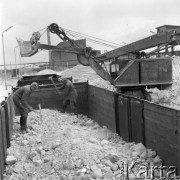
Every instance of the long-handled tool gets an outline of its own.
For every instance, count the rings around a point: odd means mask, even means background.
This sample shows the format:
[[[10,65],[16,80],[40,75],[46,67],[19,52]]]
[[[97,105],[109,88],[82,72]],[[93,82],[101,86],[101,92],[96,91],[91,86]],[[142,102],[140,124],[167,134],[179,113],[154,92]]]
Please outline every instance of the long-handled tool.
[[[42,115],[41,108],[41,104],[38,104],[40,117],[40,136],[39,137],[41,142],[42,140],[44,130],[43,125]]]
[[[38,104],[39,110],[40,111],[33,109],[32,111],[36,113],[36,114],[40,114],[40,119],[42,122],[42,117],[41,108],[41,104]]]
[[[42,123],[42,117],[41,108],[41,104],[38,104],[40,115],[40,119]]]
[[[57,92],[58,94],[59,92],[55,83],[53,80],[53,77],[51,76],[47,79],[50,79],[53,84],[54,85]]]

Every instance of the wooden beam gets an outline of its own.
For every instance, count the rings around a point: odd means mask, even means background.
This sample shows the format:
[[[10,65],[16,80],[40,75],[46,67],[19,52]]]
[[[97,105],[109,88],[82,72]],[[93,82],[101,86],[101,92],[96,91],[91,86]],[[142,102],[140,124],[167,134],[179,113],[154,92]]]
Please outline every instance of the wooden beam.
[[[173,34],[174,30],[170,31],[165,32],[167,33],[161,34],[156,34],[140,40],[129,44],[118,48],[114,50],[107,52],[106,53],[101,55],[100,57],[103,56],[107,57],[105,58],[110,58],[117,57],[128,54],[130,52],[140,51],[154,47],[164,44],[169,43],[170,40]]]

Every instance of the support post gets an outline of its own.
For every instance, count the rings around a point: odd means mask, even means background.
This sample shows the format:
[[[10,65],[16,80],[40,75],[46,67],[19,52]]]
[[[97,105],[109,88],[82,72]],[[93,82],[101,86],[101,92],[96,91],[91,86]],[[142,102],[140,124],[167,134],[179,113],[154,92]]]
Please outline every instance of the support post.
[[[4,67],[4,72],[5,86],[5,90],[7,90],[7,80],[6,67],[5,56],[4,45],[3,36],[3,32],[2,34],[2,41],[3,53]]]
[[[168,55],[168,45],[166,45],[165,50],[166,55]]]
[[[171,49],[171,53],[173,57],[174,54],[174,46],[172,44]]]
[[[158,57],[160,57],[160,45],[158,45]]]
[[[49,52],[49,63],[50,69],[53,69],[54,71],[54,62],[52,62],[51,54],[51,50],[47,51]],[[51,45],[50,33],[49,28],[48,26],[47,29],[47,37],[48,45]]]

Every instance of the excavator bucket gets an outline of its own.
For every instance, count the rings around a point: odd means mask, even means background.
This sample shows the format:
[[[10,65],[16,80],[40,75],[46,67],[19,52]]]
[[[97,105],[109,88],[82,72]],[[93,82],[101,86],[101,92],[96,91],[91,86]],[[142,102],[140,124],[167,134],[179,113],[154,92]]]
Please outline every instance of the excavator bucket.
[[[24,41],[21,39],[17,39],[18,44],[20,48],[20,51],[21,57],[29,57],[37,53],[38,51],[37,46],[33,45],[32,45],[31,41]]]

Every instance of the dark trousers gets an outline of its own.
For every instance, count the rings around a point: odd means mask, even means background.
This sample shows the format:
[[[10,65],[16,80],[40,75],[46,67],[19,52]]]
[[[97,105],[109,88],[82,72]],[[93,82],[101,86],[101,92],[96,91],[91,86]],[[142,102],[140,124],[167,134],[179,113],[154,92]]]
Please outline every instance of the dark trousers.
[[[63,113],[64,113],[66,109],[70,104],[70,107],[74,112],[77,116],[77,110],[76,101],[68,99],[67,99],[63,101],[62,112]]]
[[[20,126],[21,130],[26,130],[27,126],[27,119],[29,110],[22,105],[21,100],[18,96],[14,95],[13,98],[14,103],[16,107],[17,107],[20,114],[21,115],[20,120]]]

